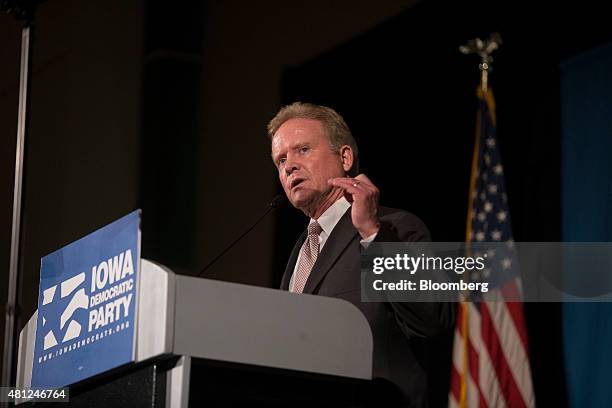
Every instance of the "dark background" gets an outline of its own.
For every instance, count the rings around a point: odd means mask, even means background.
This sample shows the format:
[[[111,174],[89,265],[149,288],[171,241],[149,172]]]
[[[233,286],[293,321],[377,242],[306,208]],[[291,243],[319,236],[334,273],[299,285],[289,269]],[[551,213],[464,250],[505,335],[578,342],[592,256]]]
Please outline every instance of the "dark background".
[[[283,83],[283,103],[302,100],[335,107],[351,126],[361,150],[362,169],[381,190],[381,202],[385,205],[407,209],[420,216],[430,228],[435,241],[463,241],[465,237],[465,218],[475,123],[477,75],[477,57],[465,57],[458,52],[457,43],[477,36],[484,38],[496,30],[505,42],[495,57],[493,74],[490,79],[497,103],[498,133],[506,177],[515,241],[561,241],[561,170],[560,63],[566,59],[612,40],[612,31],[599,21],[598,9],[587,6],[568,5],[564,8],[527,8],[508,2],[441,2],[429,1],[399,15],[384,24],[317,58],[287,70]],[[560,304],[525,304],[533,381],[538,406],[566,406],[567,399],[563,360],[562,321]],[[434,406],[446,406],[449,386],[448,368],[451,356],[452,332],[435,340],[428,349],[426,358],[434,384],[430,389],[430,399]],[[289,251],[293,240],[302,231],[304,222],[286,211],[276,232],[287,245],[279,251],[277,271],[281,271],[284,258],[280,255]]]
[[[195,274],[258,216],[279,189],[264,126],[281,105],[298,99],[331,106],[344,116],[360,145],[362,170],[381,190],[381,204],[407,209],[423,219],[437,241],[464,241],[468,183],[476,114],[477,58],[460,55],[457,47],[472,38],[498,31],[505,42],[495,56],[491,82],[497,102],[498,130],[516,241],[561,241],[561,159],[559,65],[565,59],[612,41],[612,29],[600,7],[580,2],[561,7],[507,2],[382,1],[378,2],[246,2],[232,1],[182,2],[171,8],[167,2],[142,0],[134,2],[48,0],[38,8],[32,79],[32,121],[27,150],[22,258],[23,281],[22,325],[36,307],[40,257],[137,208],[143,208],[143,255],[170,266],[179,273]],[[279,283],[291,247],[307,221],[304,216],[289,208],[266,220],[230,254],[205,273],[205,277],[273,287]],[[8,271],[17,97],[20,25],[7,15],[0,16],[0,174],[2,230],[0,260]],[[530,357],[538,406],[565,406],[560,306],[553,304],[526,304]],[[430,393],[435,406],[447,404],[451,334],[434,340],[426,355],[434,382]]]

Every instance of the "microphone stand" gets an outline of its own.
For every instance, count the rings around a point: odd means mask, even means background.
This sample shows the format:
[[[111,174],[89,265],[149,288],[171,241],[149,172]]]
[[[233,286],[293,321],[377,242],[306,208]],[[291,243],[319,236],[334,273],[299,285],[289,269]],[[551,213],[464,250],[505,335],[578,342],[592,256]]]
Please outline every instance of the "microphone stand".
[[[21,38],[21,50],[20,73],[18,117],[13,205],[10,262],[7,303],[5,309],[6,314],[2,372],[2,387],[9,387],[14,385],[14,373],[15,347],[17,336],[16,325],[20,310],[18,297],[20,281],[20,264],[19,260],[21,239],[22,212],[23,206],[22,201],[26,134],[29,128],[29,102],[30,74],[32,51],[34,11],[36,4],[36,0],[0,0],[0,10],[14,15],[19,20],[24,20]],[[3,402],[1,406],[8,406],[8,402]]]
[[[240,240],[252,230],[273,210],[281,207],[286,204],[286,199],[284,195],[278,194],[270,203],[266,211],[245,231],[228,246],[219,254],[214,258],[205,266],[201,270],[197,276],[197,277],[201,277],[212,265],[226,253],[236,245]]]

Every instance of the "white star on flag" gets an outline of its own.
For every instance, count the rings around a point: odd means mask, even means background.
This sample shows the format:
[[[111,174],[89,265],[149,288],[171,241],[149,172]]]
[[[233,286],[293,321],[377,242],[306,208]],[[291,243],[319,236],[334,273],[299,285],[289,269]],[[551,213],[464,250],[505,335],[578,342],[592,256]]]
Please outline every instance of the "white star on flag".
[[[486,165],[489,166],[491,161],[490,156],[489,154],[485,153],[484,156],[484,160]]]

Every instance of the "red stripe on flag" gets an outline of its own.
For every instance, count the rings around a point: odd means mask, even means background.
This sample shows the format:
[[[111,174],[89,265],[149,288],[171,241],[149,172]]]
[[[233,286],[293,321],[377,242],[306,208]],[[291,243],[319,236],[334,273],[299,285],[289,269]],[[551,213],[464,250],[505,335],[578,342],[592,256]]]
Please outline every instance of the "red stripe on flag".
[[[522,303],[517,301],[516,300],[520,299],[520,295],[517,284],[517,280],[515,279],[505,283],[501,288],[504,298],[515,300],[506,302],[506,306],[510,315],[511,315],[515,327],[518,333],[524,349],[528,357],[528,345],[526,325],[524,320],[523,307]]]
[[[460,401],[461,387],[461,379],[460,381],[461,374],[457,370],[454,364],[452,365],[451,378],[451,392],[453,396],[458,402]]]
[[[495,368],[501,390],[509,407],[518,408],[526,407],[526,403],[523,399],[517,384],[513,376],[509,365],[506,359],[500,342],[500,338],[504,338],[505,333],[497,333],[491,319],[489,308],[485,301],[480,304],[481,318],[481,331],[483,341],[488,351],[493,367]]]
[[[469,367],[470,373],[477,388],[479,395],[479,404],[480,408],[486,408],[487,406],[486,400],[484,398],[481,388],[479,373],[479,358],[478,351],[474,347],[470,340],[468,345],[469,351]]]

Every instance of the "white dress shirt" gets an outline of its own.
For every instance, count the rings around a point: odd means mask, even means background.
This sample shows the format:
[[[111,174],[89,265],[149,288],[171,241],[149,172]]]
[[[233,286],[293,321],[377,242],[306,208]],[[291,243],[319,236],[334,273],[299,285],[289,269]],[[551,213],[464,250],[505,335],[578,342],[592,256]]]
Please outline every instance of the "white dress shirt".
[[[328,238],[331,234],[334,228],[345,213],[351,206],[344,196],[343,196],[328,208],[316,221],[318,222],[322,229],[321,233],[319,235],[319,253],[321,252]],[[289,284],[289,290],[293,292],[294,286],[294,279],[300,260],[303,247],[307,241],[306,239],[300,250]],[[366,246],[373,241],[377,234],[375,233],[360,242]],[[315,220],[311,218],[310,223],[314,222]]]

